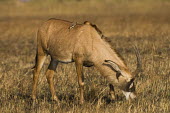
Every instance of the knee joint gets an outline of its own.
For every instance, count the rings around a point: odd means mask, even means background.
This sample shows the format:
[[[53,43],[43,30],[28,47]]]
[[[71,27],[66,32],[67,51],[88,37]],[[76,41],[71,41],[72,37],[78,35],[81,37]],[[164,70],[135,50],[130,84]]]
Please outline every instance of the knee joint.
[[[80,87],[83,87],[84,86],[84,82],[79,82]]]

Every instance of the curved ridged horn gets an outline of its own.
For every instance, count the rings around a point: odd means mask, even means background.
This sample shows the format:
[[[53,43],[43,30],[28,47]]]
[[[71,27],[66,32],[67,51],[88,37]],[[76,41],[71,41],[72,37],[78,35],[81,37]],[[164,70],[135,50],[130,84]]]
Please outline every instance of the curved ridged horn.
[[[142,64],[140,54],[138,49],[135,45],[134,47],[137,60],[137,65],[136,69],[133,73],[133,75],[138,76],[139,73],[142,72],[142,66],[141,62]]]
[[[110,64],[110,65],[115,71],[120,72],[121,72],[121,70],[119,66],[117,66],[119,65],[114,62],[110,60],[106,60],[104,61]]]

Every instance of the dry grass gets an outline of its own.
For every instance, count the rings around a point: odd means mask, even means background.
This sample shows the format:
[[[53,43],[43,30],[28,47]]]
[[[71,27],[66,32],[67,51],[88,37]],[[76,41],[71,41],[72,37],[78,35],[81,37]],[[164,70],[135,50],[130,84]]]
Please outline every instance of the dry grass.
[[[169,7],[169,2],[161,2],[162,4],[154,3],[150,0],[149,2],[153,4],[153,7],[158,8],[154,10],[146,9],[142,10],[141,7],[145,5],[145,3],[140,4],[136,1],[127,6],[125,5],[128,3],[120,3],[120,5],[116,2],[117,9],[124,7],[124,10],[109,10],[109,7],[113,9],[110,4],[105,5],[95,2],[99,4],[99,8],[107,6],[107,13],[102,12],[98,9],[95,15],[93,10],[91,14],[89,14],[85,11],[90,9],[86,8],[74,13],[75,9],[69,13],[69,8],[62,14],[55,9],[51,14],[49,10],[43,13],[42,12],[38,13],[39,10],[34,7],[29,9],[28,6],[34,3],[29,3],[25,9],[27,13],[23,14],[19,9],[11,10],[11,8],[7,9],[3,8],[7,13],[2,12],[0,22],[1,29],[0,30],[0,113],[16,112],[20,113],[25,112],[39,112],[37,113],[60,112],[101,112],[130,113],[141,113],[145,112],[150,113],[166,113],[170,112],[170,59],[170,17],[168,14]],[[117,90],[118,98],[116,101],[110,101],[108,92],[109,90],[107,81],[93,68],[84,68],[85,78],[85,104],[81,106],[78,104],[79,96],[78,87],[74,64],[60,64],[57,69],[55,75],[55,80],[56,94],[61,101],[60,107],[50,100],[49,88],[44,73],[48,65],[48,61],[46,62],[41,74],[38,89],[38,102],[37,106],[33,108],[31,98],[30,98],[32,82],[32,72],[31,68],[34,64],[36,46],[35,37],[38,26],[45,20],[51,17],[58,18],[81,22],[88,20],[98,25],[104,33],[111,40],[110,44],[122,55],[131,70],[134,70],[136,65],[136,60],[132,45],[136,44],[141,53],[144,71],[136,80],[138,99],[132,102],[126,101],[124,97],[119,90]],[[81,3],[76,3],[72,3],[73,7],[79,4],[81,7]],[[32,9],[36,9],[32,17],[31,14]],[[0,6],[4,6],[7,2],[1,3]],[[138,10],[133,11],[136,6]],[[14,8],[19,6],[10,6]],[[61,4],[61,10],[63,7]]]

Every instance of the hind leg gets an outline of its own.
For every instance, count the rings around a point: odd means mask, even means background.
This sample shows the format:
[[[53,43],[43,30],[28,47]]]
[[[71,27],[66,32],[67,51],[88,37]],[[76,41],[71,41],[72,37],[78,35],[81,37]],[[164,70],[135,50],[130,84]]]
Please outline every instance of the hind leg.
[[[54,84],[53,79],[54,73],[58,64],[59,63],[53,60],[51,60],[51,61],[48,68],[46,72],[46,76],[50,89],[51,94],[52,96],[52,100],[57,101],[58,101],[58,99],[56,95],[55,94]]]
[[[33,78],[32,94],[33,95],[31,95],[33,100],[36,100],[36,96],[37,86],[39,75],[44,62],[46,58],[46,55],[38,55],[37,53],[36,60],[36,64],[34,69]]]

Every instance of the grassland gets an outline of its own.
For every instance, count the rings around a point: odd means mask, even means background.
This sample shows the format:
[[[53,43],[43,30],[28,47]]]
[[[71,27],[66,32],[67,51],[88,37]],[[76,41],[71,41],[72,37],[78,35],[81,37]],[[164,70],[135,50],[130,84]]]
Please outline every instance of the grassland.
[[[32,1],[24,3],[13,0],[1,1],[0,2],[1,11],[0,12],[0,92],[0,113],[30,113],[34,112],[43,113],[58,113],[63,112],[74,113],[97,113],[105,112],[116,113],[170,113],[170,31],[170,17],[169,13],[170,7],[170,2],[167,0],[162,1],[158,0],[155,1],[151,0],[137,1],[139,0],[127,1],[115,1],[108,0],[105,2],[95,0],[93,1],[70,1],[64,2],[51,0],[50,2],[38,0],[38,2]],[[47,69],[49,58],[46,62],[42,70],[38,87],[38,104],[32,108],[32,102],[30,97],[32,82],[32,72],[31,68],[34,64],[36,45],[36,32],[41,23],[51,17],[56,18],[64,19],[81,23],[87,20],[97,24],[98,26],[108,38],[111,46],[117,50],[122,56],[131,70],[135,70],[136,62],[133,45],[137,45],[140,51],[142,57],[143,71],[136,79],[135,84],[136,82],[138,96],[137,100],[131,101],[132,102],[126,101],[120,90],[116,89],[117,97],[117,101],[110,101],[108,92],[109,92],[108,83],[95,68],[84,68],[85,80],[85,104],[81,106],[78,104],[79,94],[77,81],[74,64],[59,64],[55,74],[54,83],[55,81],[56,94],[59,98],[61,102],[60,106],[50,100],[49,88],[44,73]]]

